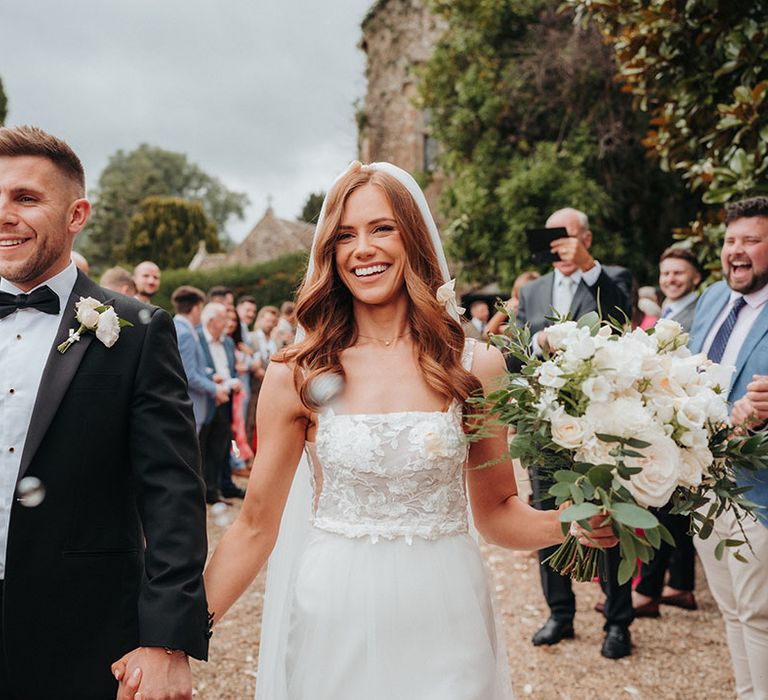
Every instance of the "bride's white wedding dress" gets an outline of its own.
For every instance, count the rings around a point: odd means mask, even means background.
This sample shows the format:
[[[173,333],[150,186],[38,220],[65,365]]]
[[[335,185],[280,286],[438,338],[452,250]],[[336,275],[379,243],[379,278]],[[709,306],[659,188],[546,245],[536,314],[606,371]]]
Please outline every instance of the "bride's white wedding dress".
[[[512,697],[504,642],[494,614],[485,566],[475,539],[469,533],[464,471],[468,447],[462,428],[461,408],[455,401],[447,412],[412,411],[380,414],[346,414],[328,409],[318,415],[316,443],[307,445],[315,494],[312,527],[296,565],[283,617],[287,624],[279,680],[269,698],[258,693],[259,700],[500,700]],[[463,364],[470,366],[473,343],[468,342]]]

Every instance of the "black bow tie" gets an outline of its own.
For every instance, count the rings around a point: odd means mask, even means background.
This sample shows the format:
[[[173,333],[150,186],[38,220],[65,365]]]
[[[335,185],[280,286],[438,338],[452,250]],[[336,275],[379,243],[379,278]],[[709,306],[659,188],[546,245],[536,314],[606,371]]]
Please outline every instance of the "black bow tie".
[[[34,308],[49,314],[58,314],[60,309],[60,304],[58,295],[48,286],[43,286],[27,294],[20,294],[16,295],[5,292],[0,292],[0,320],[19,309],[28,308]]]

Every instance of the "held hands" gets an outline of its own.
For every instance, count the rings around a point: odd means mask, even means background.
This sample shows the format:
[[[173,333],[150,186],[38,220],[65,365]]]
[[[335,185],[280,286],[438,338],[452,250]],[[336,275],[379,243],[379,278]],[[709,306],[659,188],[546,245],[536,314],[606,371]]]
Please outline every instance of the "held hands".
[[[161,647],[140,647],[125,655],[111,666],[112,672],[119,684],[116,700],[192,700],[192,678],[187,655],[180,651],[169,653]]]
[[[577,236],[568,236],[551,241],[550,248],[552,252],[558,254],[561,262],[572,263],[585,272],[594,266],[595,262],[582,242]]]
[[[221,405],[226,404],[229,400],[229,391],[220,385],[218,385],[214,397],[214,402],[217,407]]]
[[[761,375],[753,375],[753,380],[747,387],[747,393],[740,399],[734,403],[731,416],[732,422],[735,426],[741,425],[747,428],[759,426],[768,420],[768,377]]]

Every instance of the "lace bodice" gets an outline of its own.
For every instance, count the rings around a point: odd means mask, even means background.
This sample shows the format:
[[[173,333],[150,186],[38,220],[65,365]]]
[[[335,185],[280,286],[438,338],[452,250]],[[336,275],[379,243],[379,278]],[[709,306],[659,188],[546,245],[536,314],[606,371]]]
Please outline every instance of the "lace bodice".
[[[378,414],[339,414],[329,410],[318,415],[316,442],[308,446],[315,496],[313,523],[317,528],[347,536],[394,539],[402,537],[410,542],[413,537],[433,539],[446,535],[468,532],[464,470],[468,449],[462,426],[461,406],[454,402],[447,412],[412,411]],[[472,344],[468,343],[464,356],[465,368],[471,364]]]

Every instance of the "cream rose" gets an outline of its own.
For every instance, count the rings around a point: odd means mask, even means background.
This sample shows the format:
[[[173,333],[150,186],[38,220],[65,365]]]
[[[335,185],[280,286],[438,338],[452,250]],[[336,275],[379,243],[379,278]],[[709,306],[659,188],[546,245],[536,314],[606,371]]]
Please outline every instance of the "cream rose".
[[[713,456],[711,452],[708,448],[702,448],[698,449],[680,449],[681,465],[679,481],[682,486],[693,488],[698,487],[701,483],[704,475],[711,465],[713,461]]]
[[[103,303],[91,297],[82,298],[76,304],[76,318],[82,325],[91,330],[97,327],[101,314],[96,310]]]
[[[101,341],[108,348],[113,346],[119,337],[120,329],[120,325],[118,317],[114,310],[110,306],[107,309],[98,315],[97,324],[95,332],[97,339]]]
[[[644,454],[642,458],[627,457],[625,463],[631,467],[639,467],[642,471],[622,481],[640,505],[647,507],[662,507],[668,503],[679,481],[681,469],[680,450],[672,439],[666,436],[660,431],[651,429],[636,434],[637,439],[650,443],[649,447],[636,450]]]
[[[559,388],[565,385],[566,381],[562,377],[563,372],[554,362],[548,361],[545,362],[538,368],[537,373],[539,377],[539,381],[542,386],[548,387]]]
[[[571,416],[561,409],[553,414],[550,419],[552,439],[556,444],[567,449],[576,449],[580,447],[587,436],[583,423],[579,418]]]

